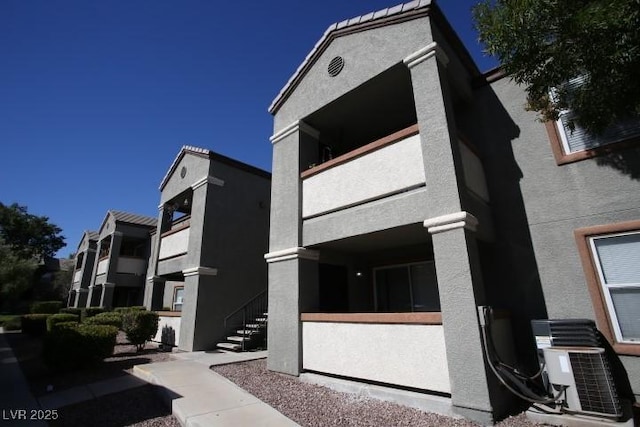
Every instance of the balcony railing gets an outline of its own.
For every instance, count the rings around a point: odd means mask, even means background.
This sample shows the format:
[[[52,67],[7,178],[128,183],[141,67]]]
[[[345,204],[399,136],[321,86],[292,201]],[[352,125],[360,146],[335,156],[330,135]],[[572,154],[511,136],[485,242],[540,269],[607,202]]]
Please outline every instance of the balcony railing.
[[[98,263],[96,275],[100,275],[108,273],[107,272],[108,267],[109,263],[109,258],[107,255],[107,257],[100,259]]]
[[[190,228],[189,221],[186,221],[186,223],[179,227],[177,227],[166,232],[161,235],[159,255],[159,260],[171,258],[187,253],[190,233]]]
[[[303,368],[322,373],[445,393],[451,392],[444,334],[440,313],[303,313],[301,317],[302,325],[303,357]]]
[[[140,275],[145,273],[146,269],[146,261],[144,258],[124,256],[119,256],[118,261],[117,272],[119,273]]]
[[[308,170],[302,173],[303,185],[303,217],[308,218],[379,199],[424,185],[425,181],[424,163],[422,157],[422,151],[417,124],[407,128]]]

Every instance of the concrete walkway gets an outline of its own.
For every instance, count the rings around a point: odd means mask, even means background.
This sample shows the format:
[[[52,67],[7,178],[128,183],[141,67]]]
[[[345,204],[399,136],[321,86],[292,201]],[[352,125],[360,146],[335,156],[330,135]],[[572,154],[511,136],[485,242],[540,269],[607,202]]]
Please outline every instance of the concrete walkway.
[[[15,356],[4,335],[4,330],[0,326],[0,425],[5,426],[23,426],[27,425],[44,426],[48,424],[37,420],[40,407],[37,401],[30,392],[28,384],[20,368],[18,361]]]
[[[26,409],[28,413],[34,410],[52,410],[119,392],[146,385],[146,382],[134,376],[126,374],[122,376],[58,391],[54,391],[36,399],[30,392],[28,384],[13,353],[4,335],[4,330],[0,327],[0,419],[2,426],[7,422],[21,415],[15,410]],[[17,420],[16,425],[25,425],[23,420]],[[35,421],[27,419],[31,422]],[[43,423],[39,425],[47,425]]]
[[[267,351],[242,353],[210,352],[176,353],[172,355],[180,360],[135,366],[133,371],[136,376],[148,382],[159,386],[163,396],[182,425],[189,427],[212,426],[297,426],[297,424],[266,404],[225,378],[209,369],[210,366],[265,358]]]

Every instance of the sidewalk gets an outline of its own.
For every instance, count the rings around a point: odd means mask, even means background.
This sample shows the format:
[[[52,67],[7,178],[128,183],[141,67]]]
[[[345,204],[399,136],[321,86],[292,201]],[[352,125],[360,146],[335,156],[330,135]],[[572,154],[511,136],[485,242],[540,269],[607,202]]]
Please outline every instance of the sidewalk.
[[[236,426],[240,425],[263,426],[297,426],[297,424],[266,404],[225,378],[209,369],[210,366],[266,358],[267,351],[259,352],[237,353],[210,352],[176,353],[172,355],[181,360],[134,366],[134,375],[144,380],[161,387],[163,396],[167,404],[171,405],[172,411],[183,426],[191,427],[202,426]]]
[[[18,362],[4,335],[4,330],[0,326],[0,424],[3,426],[23,426],[27,425],[40,426],[46,426],[47,423],[37,420],[40,407],[36,399],[32,396],[27,382],[21,370]]]

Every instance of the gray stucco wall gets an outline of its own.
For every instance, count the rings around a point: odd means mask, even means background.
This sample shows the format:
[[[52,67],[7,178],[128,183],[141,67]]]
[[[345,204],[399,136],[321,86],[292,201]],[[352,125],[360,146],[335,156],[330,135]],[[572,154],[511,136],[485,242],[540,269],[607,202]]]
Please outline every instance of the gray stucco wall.
[[[496,128],[497,137],[494,142],[509,142],[509,146],[501,148],[512,151],[512,161],[506,173],[511,176],[513,186],[519,187],[524,208],[523,212],[513,211],[520,222],[526,221],[530,235],[549,318],[586,318],[595,319],[593,306],[588,291],[574,236],[574,230],[583,227],[616,223],[640,218],[640,187],[638,180],[640,165],[637,161],[640,150],[636,148],[608,156],[558,166],[553,156],[544,124],[537,121],[535,114],[524,110],[525,92],[504,77],[484,90],[482,96],[488,103],[498,101],[504,110],[495,112],[503,115],[507,113],[512,122],[506,131]],[[640,357],[621,356],[635,394],[640,394]],[[533,280],[530,262],[521,274],[524,280]],[[491,141],[491,135],[487,134],[487,141]]]
[[[193,184],[199,180],[208,176],[209,172],[209,162],[208,158],[189,154],[185,154],[178,164],[174,172],[166,183],[161,193],[160,204],[165,203],[189,188]],[[181,171],[183,167],[187,169],[184,178],[181,176]]]
[[[274,133],[315,111],[365,82],[431,42],[430,24],[428,19],[418,19],[396,24],[336,38],[319,57],[296,88],[275,115]],[[336,56],[342,56],[345,60],[345,67],[337,77],[330,77],[327,71],[328,63]]]
[[[203,236],[200,252],[200,265],[218,269],[217,275],[211,278],[211,285],[215,287],[214,293],[207,293],[208,297],[198,303],[203,305],[197,316],[198,328],[194,342],[195,349],[211,348],[225,333],[223,325],[224,318],[259,292],[266,289],[267,279],[267,268],[263,257],[268,249],[269,208],[270,180],[218,162],[214,160],[212,164],[212,174],[225,182],[223,186],[210,185],[208,191]]]

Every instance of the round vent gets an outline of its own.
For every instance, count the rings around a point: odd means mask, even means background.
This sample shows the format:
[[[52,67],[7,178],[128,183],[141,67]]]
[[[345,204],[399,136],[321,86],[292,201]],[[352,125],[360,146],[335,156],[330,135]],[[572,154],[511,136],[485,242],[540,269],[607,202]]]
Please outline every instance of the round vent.
[[[181,169],[180,174],[181,178],[184,178],[186,175],[187,171],[186,167],[183,166]]]
[[[328,68],[328,72],[331,77],[334,77],[338,75],[342,70],[344,66],[344,59],[340,56],[335,56],[330,62]]]

